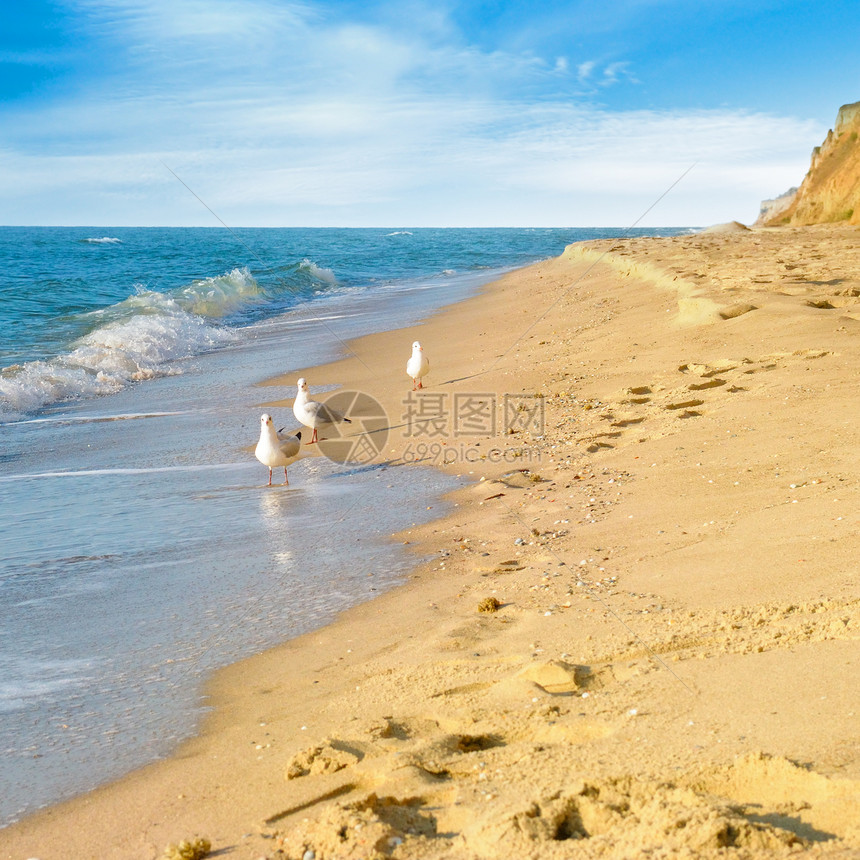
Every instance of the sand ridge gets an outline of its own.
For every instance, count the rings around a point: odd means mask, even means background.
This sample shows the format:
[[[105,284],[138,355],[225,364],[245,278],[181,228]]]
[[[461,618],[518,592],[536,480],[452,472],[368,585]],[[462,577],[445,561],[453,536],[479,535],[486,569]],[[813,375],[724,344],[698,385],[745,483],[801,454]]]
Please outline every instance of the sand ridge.
[[[357,356],[273,380],[260,394],[267,407],[289,409],[295,378],[371,392],[385,408],[393,426],[379,468],[411,468],[418,462],[470,478],[446,517],[393,536],[416,552],[416,572],[405,586],[344,614],[335,624],[220,673],[211,686],[217,709],[202,735],[170,761],[0,833],[0,857],[157,857],[166,842],[203,835],[219,856],[243,858],[543,858],[860,856],[860,692],[857,681],[860,610],[857,582],[857,254],[857,230],[842,226],[705,233],[668,239],[609,240],[573,246],[559,258],[510,274],[481,294],[407,330],[372,335],[350,345]],[[522,407],[481,434],[458,433],[451,421],[456,394],[469,402]],[[424,391],[413,394],[402,366],[416,337],[432,361]],[[418,396],[449,432],[431,439],[406,432]]]

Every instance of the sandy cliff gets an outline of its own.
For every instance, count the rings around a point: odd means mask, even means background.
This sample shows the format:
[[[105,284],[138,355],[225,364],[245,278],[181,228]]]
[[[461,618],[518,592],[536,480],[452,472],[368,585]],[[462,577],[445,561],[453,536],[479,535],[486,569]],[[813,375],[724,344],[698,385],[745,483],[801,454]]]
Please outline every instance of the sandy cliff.
[[[841,106],[834,128],[829,131],[822,145],[813,150],[810,169],[796,193],[784,195],[773,201],[764,201],[757,226],[803,225],[837,222],[860,224],[860,102]]]

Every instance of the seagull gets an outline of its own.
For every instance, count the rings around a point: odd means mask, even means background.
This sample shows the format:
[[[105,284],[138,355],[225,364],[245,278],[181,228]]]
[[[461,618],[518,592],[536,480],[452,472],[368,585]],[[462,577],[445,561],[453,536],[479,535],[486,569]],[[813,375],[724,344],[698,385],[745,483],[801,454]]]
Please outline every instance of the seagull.
[[[301,441],[301,431],[292,436],[281,435],[281,431],[275,429],[272,417],[265,413],[261,417],[261,429],[260,438],[255,450],[255,455],[258,460],[269,469],[269,479],[268,486],[272,486],[272,469],[276,466],[283,466],[285,475],[284,485],[288,484],[287,471],[287,465],[295,460],[299,452]]]
[[[415,341],[412,346],[412,354],[406,365],[406,372],[413,380],[413,391],[417,389],[422,389],[423,385],[421,378],[429,372],[429,361],[423,352],[423,349],[418,341]]]
[[[317,442],[317,432],[319,428],[341,422],[351,423],[350,419],[322,403],[309,399],[308,384],[304,378],[300,378],[297,383],[298,387],[297,395],[293,405],[293,411],[296,418],[303,425],[313,429],[312,437],[308,445]]]

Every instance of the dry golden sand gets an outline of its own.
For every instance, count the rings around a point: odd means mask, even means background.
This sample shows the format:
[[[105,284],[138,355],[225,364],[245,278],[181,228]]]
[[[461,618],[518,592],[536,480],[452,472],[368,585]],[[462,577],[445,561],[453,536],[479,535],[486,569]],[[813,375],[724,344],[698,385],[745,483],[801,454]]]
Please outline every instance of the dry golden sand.
[[[520,424],[491,438],[450,436],[445,446],[392,429],[384,454],[396,465],[424,450],[426,461],[473,480],[453,495],[450,515],[397,536],[417,552],[418,567],[407,585],[346,613],[333,625],[221,672],[210,689],[217,707],[201,734],[170,760],[0,832],[0,858],[157,858],[167,843],[205,835],[217,856],[236,858],[403,858],[860,857],[860,613],[857,584],[860,233],[855,227],[707,231],[690,237],[592,242],[571,247],[559,258],[521,270],[417,327],[359,339],[351,358],[275,381],[260,397],[276,414],[286,415],[297,376],[306,375],[313,390],[334,383],[378,397],[395,425],[403,423],[410,384],[404,370],[413,339],[420,339],[432,363],[424,394],[452,409],[455,395],[484,394],[500,408],[505,396],[544,395],[543,431],[522,411]]]

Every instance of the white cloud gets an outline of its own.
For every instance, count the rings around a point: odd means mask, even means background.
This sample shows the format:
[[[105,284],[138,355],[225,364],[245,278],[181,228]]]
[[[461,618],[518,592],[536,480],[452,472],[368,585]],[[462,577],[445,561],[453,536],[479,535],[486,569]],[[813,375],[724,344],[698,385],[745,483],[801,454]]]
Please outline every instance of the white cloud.
[[[212,216],[161,166],[164,161],[230,225],[407,224],[627,224],[695,161],[699,165],[669,198],[676,205],[651,223],[706,223],[743,216],[722,211],[732,199],[756,211],[759,200],[800,182],[811,147],[826,130],[794,119],[726,111],[662,112],[601,110],[555,94],[526,98],[543,77],[567,74],[567,60],[547,64],[530,55],[510,55],[439,43],[440,21],[425,40],[419,20],[407,39],[384,27],[326,18],[300,4],[214,0],[79,0],[101,37],[123,47],[117,70],[61,102],[6,109],[1,115],[0,223],[212,224]],[[577,65],[576,77],[593,87],[631,77],[626,63]]]
[[[633,75],[629,71],[629,62],[614,62],[607,65],[603,70],[603,76],[600,82],[601,86],[609,86],[617,83],[623,78],[635,83],[637,82]]]
[[[587,82],[590,78],[597,64],[595,61],[586,61],[581,63],[577,67],[577,73],[578,77],[581,82]]]
[[[309,4],[268,0],[71,0],[68,5],[84,15],[80,25],[87,30],[120,43],[155,46],[176,41],[211,44],[213,40],[238,43],[244,40],[255,43],[266,42],[273,36],[295,26],[302,26],[316,17]]]

